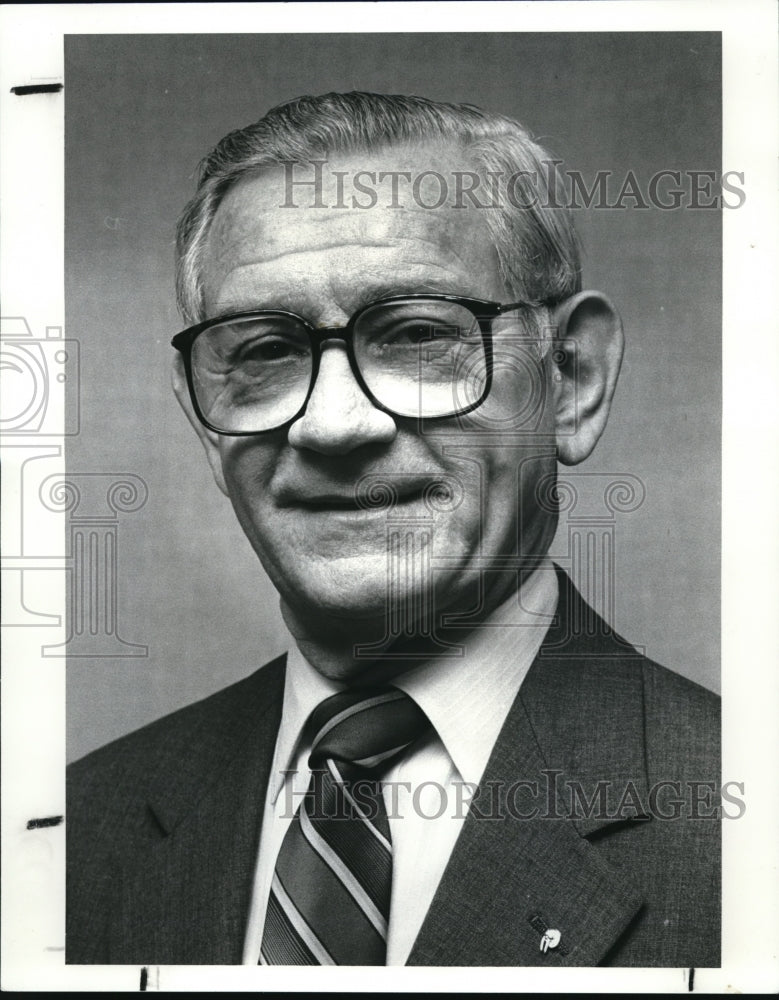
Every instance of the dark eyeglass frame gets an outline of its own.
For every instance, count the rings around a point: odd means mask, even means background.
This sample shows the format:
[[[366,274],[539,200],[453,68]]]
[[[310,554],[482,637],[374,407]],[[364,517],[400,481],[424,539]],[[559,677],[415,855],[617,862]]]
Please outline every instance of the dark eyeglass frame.
[[[376,408],[399,419],[413,419],[397,413],[377,399],[364,380],[354,351],[354,329],[362,315],[377,306],[416,300],[449,302],[468,309],[478,324],[482,338],[486,365],[485,389],[477,401],[448,413],[422,418],[426,421],[442,420],[464,415],[474,410],[485,401],[491,389],[493,369],[492,323],[498,317],[513,310],[536,307],[533,303],[522,301],[504,304],[487,300],[443,294],[412,293],[381,298],[362,307],[352,314],[345,327],[316,328],[308,321],[294,312],[276,309],[260,309],[235,313],[204,321],[180,332],[172,338],[171,344],[183,357],[191,402],[198,418],[205,427],[217,434],[233,437],[255,436],[273,432],[290,425],[304,413],[314,388],[319,371],[323,343],[329,340],[344,341],[351,370],[361,390]],[[308,333],[312,355],[312,363],[310,385],[302,404],[294,415],[277,426],[258,431],[225,431],[210,423],[200,408],[195,391],[192,369],[192,348],[198,336],[209,329],[235,320],[257,318],[264,316],[274,316],[296,319]]]

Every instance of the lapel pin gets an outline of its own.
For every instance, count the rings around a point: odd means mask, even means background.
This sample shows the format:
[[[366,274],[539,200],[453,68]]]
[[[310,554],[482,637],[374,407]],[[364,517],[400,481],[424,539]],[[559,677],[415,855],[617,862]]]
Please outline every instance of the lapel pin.
[[[562,944],[562,934],[560,930],[555,928],[550,927],[549,923],[541,913],[535,913],[528,916],[528,922],[541,937],[540,944],[540,951],[544,954],[551,950],[557,950],[557,954],[561,956],[567,956],[570,952],[570,948]]]

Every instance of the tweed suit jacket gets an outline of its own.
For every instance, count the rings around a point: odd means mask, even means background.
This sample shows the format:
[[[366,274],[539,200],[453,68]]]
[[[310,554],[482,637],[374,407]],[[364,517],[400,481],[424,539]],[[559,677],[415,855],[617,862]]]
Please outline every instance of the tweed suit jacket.
[[[614,633],[584,602],[563,573],[556,618],[508,714],[473,803],[408,960],[408,965],[712,967],[720,964],[720,826],[716,805],[720,784],[718,699],[710,692],[652,662]],[[286,657],[280,657],[246,679],[88,755],[69,767],[67,812],[68,856],[66,963],[167,964],[240,964],[266,791],[282,705]],[[539,944],[547,927],[560,931],[560,944],[543,952]]]

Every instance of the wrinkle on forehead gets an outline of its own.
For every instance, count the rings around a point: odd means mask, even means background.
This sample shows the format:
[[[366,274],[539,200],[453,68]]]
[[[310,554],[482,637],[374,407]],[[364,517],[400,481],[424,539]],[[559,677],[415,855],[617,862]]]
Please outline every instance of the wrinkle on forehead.
[[[260,207],[248,200],[241,199],[239,194],[227,204],[223,202],[213,222],[208,243],[208,261],[218,266],[226,254],[233,256],[237,264],[250,260],[263,263],[287,254],[335,245],[380,246],[396,246],[412,240],[455,252],[468,240],[491,245],[489,233],[483,219],[473,211],[448,208],[426,210],[412,207],[357,209]]]
[[[339,282],[348,282],[348,271],[357,278],[365,272],[400,269],[399,281],[410,271],[421,272],[414,279],[423,289],[426,275],[449,271],[452,281],[473,280],[474,271],[495,276],[499,274],[497,256],[485,218],[485,211],[470,206],[455,208],[448,204],[436,209],[425,209],[414,203],[410,190],[399,190],[399,208],[388,207],[392,193],[379,187],[379,203],[368,209],[313,208],[304,196],[297,207],[284,207],[285,192],[282,174],[263,170],[243,178],[227,193],[212,223],[203,270],[207,302],[230,301],[234,287],[245,289],[253,274],[258,284],[284,285],[285,275],[299,279],[309,268],[322,277],[322,269],[332,269]],[[327,206],[336,203],[336,192],[323,185],[323,200]],[[453,291],[486,297],[488,291],[457,287]],[[349,163],[327,163],[326,171],[344,167]],[[495,280],[490,281],[490,295],[495,295]],[[420,169],[432,169],[426,159]],[[355,171],[363,168],[359,160]]]

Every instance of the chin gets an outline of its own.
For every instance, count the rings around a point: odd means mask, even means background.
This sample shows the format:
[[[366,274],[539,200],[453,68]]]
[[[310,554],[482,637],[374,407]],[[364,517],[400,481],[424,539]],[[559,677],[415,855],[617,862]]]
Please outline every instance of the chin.
[[[368,621],[386,618],[388,604],[386,570],[378,579],[356,574],[345,574],[323,582],[311,577],[300,579],[284,586],[277,584],[286,603],[308,618],[324,622],[331,620],[343,623],[355,620]]]
[[[346,575],[335,584],[317,587],[310,578],[291,593],[284,594],[284,599],[300,619],[323,633],[360,634],[378,640],[393,631],[397,632],[417,623],[424,607],[430,603],[421,590],[407,590],[390,592],[385,569],[379,576]],[[409,614],[414,618],[413,622],[408,621]]]

